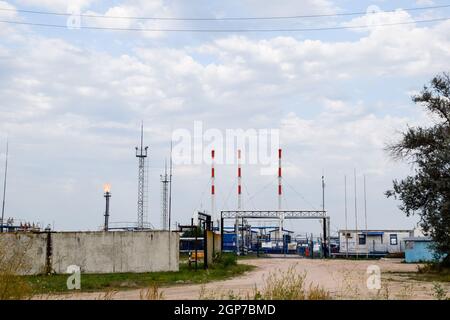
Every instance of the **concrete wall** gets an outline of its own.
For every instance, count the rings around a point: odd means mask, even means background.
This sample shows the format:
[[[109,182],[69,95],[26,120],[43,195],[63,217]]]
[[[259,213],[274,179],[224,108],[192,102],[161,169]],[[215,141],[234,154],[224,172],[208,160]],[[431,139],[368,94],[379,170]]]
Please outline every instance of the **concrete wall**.
[[[13,265],[18,274],[38,274],[45,273],[46,270],[47,234],[25,233],[0,233],[0,252],[3,258]]]
[[[177,232],[159,231],[151,231],[133,232],[117,231],[115,232],[63,232],[51,233],[49,240],[47,233],[29,234],[22,233],[12,234],[0,234],[0,239],[4,239],[7,246],[16,248],[19,244],[18,239],[28,239],[31,248],[26,252],[33,267],[27,273],[33,274],[45,272],[51,265],[52,272],[65,273],[69,265],[79,265],[83,273],[138,272],[178,271],[179,265],[179,236]]]
[[[217,253],[221,253],[221,234],[219,233],[214,233],[214,252]]]
[[[214,232],[212,231],[208,231],[206,232],[207,238],[207,261],[208,265],[212,264],[213,263],[214,253],[214,243],[213,245],[214,237]]]

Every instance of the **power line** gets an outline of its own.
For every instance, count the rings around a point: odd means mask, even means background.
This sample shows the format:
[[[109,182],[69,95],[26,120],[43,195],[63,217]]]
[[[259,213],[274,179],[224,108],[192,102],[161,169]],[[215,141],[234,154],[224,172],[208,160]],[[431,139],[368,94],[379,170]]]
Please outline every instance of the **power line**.
[[[95,30],[124,31],[153,32],[188,32],[197,33],[195,32],[204,33],[246,33],[269,32],[302,32],[325,31],[338,30],[361,29],[376,27],[382,27],[428,23],[450,20],[450,16],[449,17],[441,18],[421,20],[415,20],[402,22],[377,24],[369,25],[347,26],[326,27],[310,28],[283,28],[275,29],[277,28],[269,29],[182,29],[176,28],[172,29],[156,28],[129,28],[107,27],[85,26],[79,26],[78,29]],[[68,29],[67,25],[61,25],[41,23],[36,23],[5,20],[0,20],[1,23],[20,25],[25,25],[43,27],[63,28]]]
[[[176,21],[223,21],[256,20],[271,20],[294,19],[311,18],[332,17],[349,16],[364,15],[368,13],[367,11],[361,11],[357,12],[341,13],[319,14],[304,15],[282,16],[252,17],[225,17],[221,18],[203,17],[149,17],[127,16],[110,16],[90,14],[79,14],[78,17],[93,18],[118,19],[141,20],[153,20]],[[66,16],[72,16],[72,13],[55,12],[45,11],[39,11],[22,9],[0,8],[0,11],[11,11],[23,13],[43,15]],[[444,8],[450,7],[450,3],[445,5],[440,5],[411,8],[405,8],[400,10],[407,11],[417,11]],[[393,9],[382,11],[381,12],[391,13],[396,11],[398,9]]]

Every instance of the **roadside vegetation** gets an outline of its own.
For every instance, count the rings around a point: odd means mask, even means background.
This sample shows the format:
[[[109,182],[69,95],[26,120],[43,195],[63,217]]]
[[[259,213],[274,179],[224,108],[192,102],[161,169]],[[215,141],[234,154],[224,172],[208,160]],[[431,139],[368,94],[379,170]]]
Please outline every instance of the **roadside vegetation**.
[[[18,275],[20,273],[26,273],[29,269],[29,264],[26,255],[29,245],[28,243],[18,243],[14,246],[12,248],[7,246],[0,241],[0,300],[8,300],[27,299],[32,296],[32,289],[30,285],[23,277]]]
[[[428,263],[417,267],[417,272],[402,273],[396,272],[391,272],[405,276],[410,279],[418,281],[433,282],[450,282],[450,268],[442,266],[442,264],[436,263]]]
[[[431,237],[433,250],[441,257],[440,265],[450,269],[450,173],[448,169],[450,164],[450,73],[444,73],[434,77],[429,84],[418,94],[412,97],[414,102],[425,109],[429,114],[434,125],[410,127],[404,132],[399,140],[387,146],[387,150],[394,159],[405,161],[412,166],[413,174],[401,180],[393,180],[393,189],[386,192],[386,196],[398,199],[401,203],[399,207],[407,216],[418,215],[420,219],[420,225],[425,233]]]
[[[180,268],[178,272],[127,273],[93,274],[81,274],[81,291],[85,292],[106,291],[104,292],[131,289],[144,289],[148,290],[142,294],[147,297],[152,296],[158,296],[156,288],[159,288],[173,285],[192,284],[198,284],[231,278],[242,274],[253,269],[253,266],[236,263],[236,258],[230,255],[226,255],[216,259],[215,263],[210,266],[208,270],[203,270],[203,264],[199,263],[197,271],[193,265],[190,268],[187,263],[180,263]],[[67,275],[63,274],[56,275],[40,275],[26,276],[22,277],[26,284],[30,286],[34,294],[41,294],[64,293],[70,292],[66,288]]]
[[[224,292],[213,290],[206,290],[204,285],[202,287],[199,294],[199,300],[215,300],[219,299],[234,300],[246,299],[249,300],[330,300],[331,296],[329,292],[320,286],[306,283],[306,272],[298,273],[293,265],[287,270],[277,270],[270,273],[264,280],[264,284],[262,288],[255,287],[251,292],[244,293],[232,291]]]

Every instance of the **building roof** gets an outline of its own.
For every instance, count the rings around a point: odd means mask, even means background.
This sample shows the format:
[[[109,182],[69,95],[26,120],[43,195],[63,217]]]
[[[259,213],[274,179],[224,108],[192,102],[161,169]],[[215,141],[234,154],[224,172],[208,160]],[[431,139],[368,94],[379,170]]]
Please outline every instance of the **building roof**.
[[[428,242],[433,240],[429,237],[408,237],[403,239],[405,241],[415,241],[417,242],[421,241]]]
[[[413,229],[407,229],[409,230],[403,229],[363,229],[356,230],[354,229],[343,229],[339,230],[340,234],[342,232],[359,232],[363,233],[382,232],[413,232]]]

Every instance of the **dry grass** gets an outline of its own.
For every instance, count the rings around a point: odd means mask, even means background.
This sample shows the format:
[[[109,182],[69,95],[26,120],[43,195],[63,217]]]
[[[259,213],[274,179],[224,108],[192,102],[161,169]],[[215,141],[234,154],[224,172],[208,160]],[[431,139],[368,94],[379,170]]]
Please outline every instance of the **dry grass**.
[[[164,300],[164,295],[162,291],[160,291],[158,286],[157,285],[153,285],[149,287],[140,291],[140,300]]]
[[[25,241],[23,242],[17,241],[14,246],[7,246],[5,240],[0,238],[0,300],[10,300],[29,299],[32,295],[32,287],[19,275],[29,271],[30,267],[26,254],[30,247],[31,243],[30,241]]]
[[[117,291],[115,290],[109,290],[100,294],[95,300],[113,300],[115,295],[117,294]]]
[[[261,291],[255,286],[252,293],[243,294],[240,292],[237,293],[231,290],[225,293],[221,292],[218,290],[206,290],[204,284],[200,289],[199,296],[199,300],[213,300],[217,299],[238,300],[242,298],[249,300],[326,300],[331,299],[330,293],[318,285],[309,284],[309,287],[306,283],[306,272],[300,273],[296,271],[295,266],[291,266],[287,271],[278,270],[270,273],[264,281],[264,286]]]
[[[300,273],[296,271],[295,266],[291,266],[285,271],[278,270],[277,272],[271,272],[265,281],[264,288],[260,291],[255,290],[254,299],[271,300],[324,300],[331,299],[330,294],[323,288],[317,285],[315,287],[312,283],[308,286],[306,286],[306,272]]]

